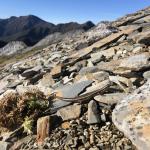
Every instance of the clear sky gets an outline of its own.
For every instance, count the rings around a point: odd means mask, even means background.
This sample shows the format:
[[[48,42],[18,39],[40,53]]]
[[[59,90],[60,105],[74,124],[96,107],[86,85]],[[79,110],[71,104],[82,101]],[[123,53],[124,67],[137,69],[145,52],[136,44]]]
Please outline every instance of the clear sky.
[[[113,20],[126,14],[131,13],[143,8],[150,6],[150,0],[1,0],[0,5],[0,18],[7,18],[11,16],[21,16],[28,15],[30,14],[35,15],[47,21],[54,23],[63,23],[72,21],[76,21],[82,23],[88,20],[90,20],[96,23],[103,20]]]

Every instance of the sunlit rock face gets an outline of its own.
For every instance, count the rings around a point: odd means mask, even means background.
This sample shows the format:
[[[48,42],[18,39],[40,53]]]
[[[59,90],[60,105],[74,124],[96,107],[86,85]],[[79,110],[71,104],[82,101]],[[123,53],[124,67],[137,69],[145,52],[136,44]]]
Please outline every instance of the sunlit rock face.
[[[135,91],[134,93],[127,97],[119,103],[116,107],[113,112],[112,118],[115,125],[122,131],[123,131],[126,136],[130,138],[134,145],[135,144],[138,149],[143,150],[150,149],[150,80],[140,88]]]

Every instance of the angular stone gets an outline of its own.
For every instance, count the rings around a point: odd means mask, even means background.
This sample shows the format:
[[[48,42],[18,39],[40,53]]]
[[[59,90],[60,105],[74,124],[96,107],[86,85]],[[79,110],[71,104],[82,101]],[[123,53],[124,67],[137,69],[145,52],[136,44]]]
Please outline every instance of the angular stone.
[[[113,111],[112,115],[112,119],[114,123],[118,128],[120,130],[130,139],[137,148],[138,149],[142,150],[146,150],[150,149],[150,82],[148,79],[148,82],[138,89],[133,93],[125,98],[117,104],[117,105]]]
[[[125,97],[128,95],[124,93],[113,93],[109,94],[105,94],[102,96],[103,95],[98,95],[93,98],[98,102],[106,104],[111,105],[117,104],[119,102]]]
[[[35,91],[39,91],[39,88],[35,85],[27,85],[29,86],[18,85],[16,88],[16,90],[20,96],[21,95],[24,94],[28,92]]]
[[[106,115],[104,114],[101,115],[101,120],[104,122],[106,122],[107,118],[106,120]]]
[[[150,80],[150,71],[147,71],[143,73],[143,77],[148,80],[149,78]]]
[[[32,77],[38,73],[39,73],[42,68],[41,66],[37,66],[31,69],[25,70],[21,75],[24,77],[28,78]]]
[[[49,137],[51,128],[51,123],[50,125],[51,117],[49,116],[44,116],[46,117],[42,117],[38,119],[37,124],[37,141],[38,145],[42,145],[45,139],[45,138]]]
[[[8,142],[0,141],[0,150],[9,150],[12,144]]]
[[[134,35],[136,36],[132,37],[132,39],[134,39],[137,43],[144,44],[149,46],[150,44],[150,32],[149,31],[147,32],[142,32]]]
[[[121,32],[112,34],[105,38],[101,40],[100,40],[92,45],[81,50],[71,55],[71,58],[74,58],[79,57],[80,58],[85,56],[91,52],[92,52],[94,48],[100,48],[106,45],[107,44],[108,44],[115,41],[121,37],[124,33],[122,30]]]
[[[141,46],[137,46],[139,47],[135,47],[133,50],[133,54],[134,52],[135,54],[141,52],[143,48]]]
[[[60,117],[64,120],[62,121],[67,121],[73,119],[75,119],[79,117],[81,112],[81,105],[70,105],[72,106],[68,106],[64,108],[61,108],[61,109],[57,111],[57,115],[60,116],[62,116]]]
[[[93,74],[93,78],[99,81],[100,82],[105,80],[109,78],[109,73],[102,71],[94,73]]]
[[[62,128],[65,129],[69,129],[70,127],[70,123],[68,122],[63,122],[61,125]]]
[[[134,23],[143,24],[141,23],[146,23],[150,22],[150,16],[146,16],[146,17],[141,18],[133,22]]]
[[[115,49],[112,47],[106,50],[95,53],[91,54],[92,61],[94,64],[95,60],[100,60],[102,57],[103,56],[107,57],[105,58],[108,59],[114,56],[115,54]]]
[[[46,73],[48,74],[45,74],[41,80],[39,80],[38,86],[51,87],[55,82],[52,77],[50,73]]]
[[[51,74],[53,78],[56,78],[60,76],[61,74],[62,69],[61,65],[59,65],[55,66],[51,71]]]
[[[85,67],[83,68],[79,71],[79,75],[86,75],[88,73],[93,73],[99,71],[97,67],[93,66],[94,67]]]
[[[148,53],[141,53],[143,54],[133,55],[135,56],[130,56],[127,58],[122,60],[119,66],[119,68],[126,69],[126,70],[129,69],[127,70],[137,71],[144,68],[148,68],[150,65],[150,60],[149,62],[150,54]]]
[[[72,98],[73,98],[77,96],[87,87],[94,81],[90,80],[87,80],[85,81],[84,81],[72,84],[73,85],[67,85],[60,88],[62,89],[58,89],[55,91],[57,96],[65,97]]]
[[[100,116],[98,111],[96,102],[93,100],[91,100],[88,105],[88,118],[87,123],[90,124],[95,124],[100,123]]]

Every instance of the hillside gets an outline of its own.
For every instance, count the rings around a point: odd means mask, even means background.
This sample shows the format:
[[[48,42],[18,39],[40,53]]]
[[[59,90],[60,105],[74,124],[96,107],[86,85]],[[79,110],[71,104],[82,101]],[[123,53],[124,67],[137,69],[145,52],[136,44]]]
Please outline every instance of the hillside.
[[[93,23],[89,21],[83,24],[80,24],[73,22],[62,24],[60,24],[56,25],[45,21],[35,16],[31,15],[28,16],[23,16],[17,17],[13,16],[7,19],[0,19],[0,47],[4,46],[4,44],[3,42],[7,43],[11,41],[22,41],[29,46],[31,46],[33,45],[46,36],[50,34],[52,34],[56,32],[65,33],[72,30],[82,29],[82,30],[86,31],[95,25]]]
[[[96,26],[87,31],[80,30],[72,31],[65,33],[55,33],[47,36],[37,43],[39,49],[33,53],[24,53],[25,56],[15,61],[0,67],[0,146],[3,150],[12,149],[18,150],[21,149],[37,149],[84,150],[88,149],[93,150],[149,150],[150,148],[150,69],[150,7],[122,17],[112,22],[101,22]]]

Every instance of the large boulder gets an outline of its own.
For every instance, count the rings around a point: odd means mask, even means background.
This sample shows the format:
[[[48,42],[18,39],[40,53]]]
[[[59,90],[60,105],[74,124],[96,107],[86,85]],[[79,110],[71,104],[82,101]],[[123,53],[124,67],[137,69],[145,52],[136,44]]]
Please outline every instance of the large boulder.
[[[118,103],[114,110],[113,109],[112,119],[114,123],[135,145],[139,150],[146,150],[150,149],[150,79],[147,83],[133,93],[129,96],[128,96]]]

